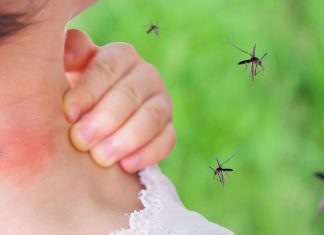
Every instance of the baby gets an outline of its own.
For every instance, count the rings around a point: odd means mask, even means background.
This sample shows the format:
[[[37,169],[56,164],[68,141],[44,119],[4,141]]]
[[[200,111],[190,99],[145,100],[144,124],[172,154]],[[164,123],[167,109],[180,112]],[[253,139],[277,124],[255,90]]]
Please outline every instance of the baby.
[[[140,58],[133,47],[122,43],[113,43],[101,48],[97,47],[82,33],[76,30],[65,32],[67,22],[96,1],[90,0],[76,0],[34,1],[32,6],[28,0],[1,3],[0,14],[0,39],[1,43],[0,88],[0,234],[6,235],[53,234],[71,234],[75,235],[92,234],[158,234],[232,234],[231,232],[215,224],[209,222],[199,214],[189,211],[182,205],[173,186],[156,166],[147,167],[138,174],[131,174],[166,157],[174,146],[175,136],[172,124],[172,106],[168,95],[155,68]]]

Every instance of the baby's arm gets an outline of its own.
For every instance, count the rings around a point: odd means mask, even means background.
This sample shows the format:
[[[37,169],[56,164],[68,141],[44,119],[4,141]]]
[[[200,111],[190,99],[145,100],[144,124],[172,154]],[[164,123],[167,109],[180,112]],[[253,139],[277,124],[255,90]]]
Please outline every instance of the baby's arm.
[[[72,87],[64,96],[64,105],[67,118],[73,123],[71,131],[71,139],[76,148],[82,151],[90,151],[91,156],[100,166],[107,167],[120,161],[122,168],[129,172],[133,172],[164,159],[171,151],[175,143],[175,133],[172,122],[172,104],[158,72],[152,65],[141,59],[133,47],[125,43],[112,43],[102,47],[96,47],[85,34],[77,30],[69,30],[66,35],[65,60],[66,73]]]

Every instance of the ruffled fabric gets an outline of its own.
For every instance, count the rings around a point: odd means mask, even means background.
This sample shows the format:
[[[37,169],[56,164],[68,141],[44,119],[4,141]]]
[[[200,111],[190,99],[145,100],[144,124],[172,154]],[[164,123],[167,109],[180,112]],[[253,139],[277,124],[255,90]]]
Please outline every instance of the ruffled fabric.
[[[146,187],[140,191],[139,198],[143,205],[144,209],[132,212],[129,216],[129,229],[122,229],[116,232],[110,233],[110,235],[195,235],[199,234],[204,235],[235,235],[232,232],[216,224],[210,222],[198,213],[189,210],[185,208],[180,199],[173,184],[171,182],[161,171],[157,166],[150,166],[139,173],[141,183]]]

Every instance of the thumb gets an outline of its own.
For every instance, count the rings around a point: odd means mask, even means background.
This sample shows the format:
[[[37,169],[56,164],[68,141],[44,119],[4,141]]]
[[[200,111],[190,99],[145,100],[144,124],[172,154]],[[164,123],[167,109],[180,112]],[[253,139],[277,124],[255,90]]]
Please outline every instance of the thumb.
[[[65,68],[66,76],[72,86],[79,80],[80,74],[87,66],[94,55],[97,52],[98,48],[85,33],[75,29],[71,29],[66,32],[65,48],[64,55],[64,64]]]

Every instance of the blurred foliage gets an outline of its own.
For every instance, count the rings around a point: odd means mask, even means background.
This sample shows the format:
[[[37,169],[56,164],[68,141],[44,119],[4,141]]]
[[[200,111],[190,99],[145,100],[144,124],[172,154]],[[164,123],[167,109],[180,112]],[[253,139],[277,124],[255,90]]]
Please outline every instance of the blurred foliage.
[[[71,22],[70,26],[84,30],[99,46],[114,41],[124,41],[133,44],[144,58],[154,64],[159,70],[172,97],[174,105],[174,122],[177,133],[177,144],[170,157],[161,164],[163,171],[175,184],[181,197],[188,208],[198,211],[209,219],[229,228],[238,234],[272,235],[277,234],[312,235],[324,234],[324,213],[320,216],[316,216],[320,198],[324,196],[324,184],[314,177],[315,170],[324,170],[324,27],[323,14],[324,4],[322,0],[259,0],[188,0],[184,1],[164,0],[111,0],[99,2]],[[237,62],[249,57],[224,42],[224,37],[245,50],[251,50],[253,43],[257,42],[256,55],[261,56],[267,51],[268,55],[264,60],[265,71],[256,77],[256,83],[251,81],[248,71],[244,71],[244,66],[238,66]],[[207,165],[214,165],[216,156],[223,162],[239,147],[241,152],[225,166],[235,169],[228,178],[224,187],[212,179],[212,173]],[[161,37],[145,34],[150,21],[159,22]]]

